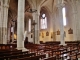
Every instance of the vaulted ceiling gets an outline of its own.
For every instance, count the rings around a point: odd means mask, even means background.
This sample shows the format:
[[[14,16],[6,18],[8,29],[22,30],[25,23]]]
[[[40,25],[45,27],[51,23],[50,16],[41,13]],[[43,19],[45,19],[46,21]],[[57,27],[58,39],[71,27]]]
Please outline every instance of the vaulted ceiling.
[[[50,1],[48,0],[25,0],[25,20],[28,20],[30,17],[32,20],[32,13],[26,11],[30,10],[30,8],[32,8],[34,6],[39,6],[40,4],[41,7],[47,5],[48,1],[50,4]],[[18,0],[10,0],[9,9],[8,18],[10,23],[10,20],[12,23],[12,20],[16,21],[17,20],[17,16],[18,6]],[[51,0],[51,1],[52,1],[53,0]]]

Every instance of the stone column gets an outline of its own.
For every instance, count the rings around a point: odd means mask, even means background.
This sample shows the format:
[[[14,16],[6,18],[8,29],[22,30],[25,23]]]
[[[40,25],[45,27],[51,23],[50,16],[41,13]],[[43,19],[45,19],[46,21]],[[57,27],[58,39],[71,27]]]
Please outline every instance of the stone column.
[[[8,42],[9,44],[10,38],[10,31],[11,33],[10,29],[10,25],[7,30],[8,30],[8,37],[7,35]]]
[[[24,10],[25,4],[25,0],[18,0],[18,12],[17,25],[17,49],[20,50],[24,50],[22,51],[26,50],[28,50],[24,48],[24,14],[25,8]]]
[[[11,27],[12,37],[12,44],[14,41],[14,32],[15,28],[14,30],[15,26],[15,22],[14,21]]]
[[[10,30],[12,37],[12,42],[11,43],[15,42],[14,41],[14,25],[15,27],[14,23],[14,21],[12,25],[10,28],[11,32]]]
[[[9,21],[7,29],[7,40],[8,40],[7,42],[9,45],[10,41],[10,36],[11,32],[10,34],[11,30],[11,25]]]
[[[53,36],[52,41],[56,41],[56,36],[55,31],[56,33],[55,26],[55,19],[56,21],[55,17],[55,13],[53,12],[52,11],[51,18],[51,24],[52,28],[51,26],[52,31],[51,31],[53,34],[52,38]]]
[[[2,15],[3,13],[2,22],[2,40],[3,42],[1,43],[6,44],[7,44],[7,29],[8,17],[8,12],[9,4],[9,0],[4,0],[3,3],[3,9],[2,7],[3,10]]]
[[[79,41],[80,41],[80,10],[79,12],[80,8],[79,6],[80,6],[79,0],[77,0],[75,4],[76,9],[75,7],[75,14],[76,12],[75,16],[76,20],[75,19],[76,23],[76,29],[75,27],[76,31],[76,40]]]
[[[39,44],[39,34],[40,30],[39,25],[39,17],[40,15],[38,11],[37,10],[36,18],[35,22],[37,23],[35,26],[35,39],[36,37],[35,42],[37,44]]]
[[[78,0],[74,1],[75,0],[72,0],[73,6],[72,5],[73,9],[73,20],[74,20],[73,24],[73,28],[74,40],[76,41],[80,41],[80,10],[79,12],[80,8],[79,9],[80,2]]]
[[[64,36],[64,28],[63,23],[62,10],[62,6],[61,6],[57,9],[59,9],[59,15],[60,27],[60,41],[61,45],[65,45]]]
[[[72,13],[73,25],[73,32],[74,42],[76,40],[77,42],[77,30],[76,32],[78,25],[77,27],[78,22],[77,13],[77,7],[75,2],[73,1],[75,0],[72,0]]]
[[[77,13],[77,18],[78,20],[76,24],[79,24],[75,26],[78,28],[77,29],[76,33],[77,31],[77,41],[80,41],[80,6],[79,8],[80,4],[80,1],[78,0],[76,2],[77,6],[76,4],[78,12]]]
[[[33,17],[32,26],[32,34],[33,38],[32,36],[33,40],[34,45],[35,43],[35,25],[34,27],[35,19],[35,13],[32,13]]]
[[[35,44],[39,44],[39,14],[40,16],[39,11],[38,9],[36,13],[33,13],[33,20],[34,20],[36,24],[35,24],[34,29],[35,31],[34,30],[34,35],[35,35],[33,39]]]
[[[2,44],[2,21],[1,16],[2,18],[2,12],[1,7],[2,9],[1,0],[0,1],[0,44]]]
[[[60,1],[58,5],[59,16],[60,28],[60,45],[65,45],[64,36],[64,29],[63,22],[63,18],[62,9],[64,5],[63,5],[61,0]]]

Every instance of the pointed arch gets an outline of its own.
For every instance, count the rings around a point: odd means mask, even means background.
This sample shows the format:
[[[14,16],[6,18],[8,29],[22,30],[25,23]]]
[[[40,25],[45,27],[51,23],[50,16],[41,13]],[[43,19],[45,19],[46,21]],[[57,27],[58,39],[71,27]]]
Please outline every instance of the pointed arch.
[[[49,27],[50,17],[50,13],[49,9],[45,6],[43,6],[42,8],[41,6],[40,13],[40,25],[41,29],[47,29]],[[45,15],[45,17],[42,17],[42,15]],[[47,24],[47,22],[48,22],[48,23]]]

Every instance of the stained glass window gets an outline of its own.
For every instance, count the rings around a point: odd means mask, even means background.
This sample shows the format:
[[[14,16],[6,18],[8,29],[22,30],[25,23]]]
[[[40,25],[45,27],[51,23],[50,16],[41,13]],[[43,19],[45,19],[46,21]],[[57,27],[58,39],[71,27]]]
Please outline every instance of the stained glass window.
[[[41,23],[40,21],[41,25],[41,29],[46,29],[47,27],[47,18],[44,13],[41,18]]]
[[[66,26],[66,12],[65,7],[62,8],[63,20],[63,25]]]
[[[31,19],[29,19],[29,33],[31,30]]]

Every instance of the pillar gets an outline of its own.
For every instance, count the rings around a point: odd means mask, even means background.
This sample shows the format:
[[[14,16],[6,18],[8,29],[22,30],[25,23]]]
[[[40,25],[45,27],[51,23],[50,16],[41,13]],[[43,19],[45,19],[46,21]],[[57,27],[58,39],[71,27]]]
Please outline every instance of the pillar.
[[[77,41],[80,41],[80,7],[79,9],[80,4],[79,0],[76,1],[77,11],[77,20],[78,18],[76,25],[77,23],[76,27],[77,27],[76,33],[77,31]]]
[[[2,19],[1,23],[2,27],[1,25],[1,39],[0,37],[1,41],[1,44],[7,44],[7,29],[8,17],[8,12],[9,4],[9,0],[2,0],[1,3],[1,21]]]
[[[56,41],[56,36],[55,31],[56,33],[55,26],[55,17],[56,19],[55,14],[56,13],[52,12],[51,17],[51,23],[50,21],[51,25],[51,31],[52,29],[51,33],[53,33],[52,38],[53,36],[52,41]]]
[[[40,30],[39,27],[40,23],[39,25],[40,20],[39,22],[39,17],[40,15],[38,11],[37,12],[36,16],[37,16],[35,21],[37,24],[35,26],[35,43],[38,44],[39,44],[39,34]]]
[[[17,49],[20,50],[24,50],[22,51],[26,50],[28,50],[24,48],[24,14],[25,8],[24,10],[25,4],[25,0],[18,0],[18,12],[17,25]]]
[[[78,40],[77,39],[77,30],[76,32],[77,28],[77,19],[78,21],[77,14],[77,7],[75,2],[73,1],[75,0],[72,0],[72,12],[73,24],[73,33],[74,41]]]
[[[79,21],[80,17],[80,10],[79,12],[80,8],[79,9],[80,2],[78,0],[74,1],[75,0],[72,0],[72,4],[73,10],[72,9],[73,13],[73,22],[74,20],[73,24],[73,28],[74,40],[76,41],[80,41],[80,19]]]
[[[35,44],[39,44],[39,31],[40,33],[39,29],[40,31],[39,26],[39,14],[40,16],[39,11],[38,9],[37,12],[33,13],[33,21],[35,21],[36,25],[35,23],[34,30],[34,38],[33,39]]]
[[[62,11],[62,7],[57,8],[59,9],[59,16],[60,28],[60,41],[61,45],[65,45],[64,36],[64,29],[63,22]]]
[[[11,27],[12,39],[12,44],[14,41],[14,33],[15,27],[15,23],[14,21]]]
[[[59,1],[58,4],[59,18],[60,26],[60,45],[65,45],[64,36],[64,29],[63,22],[63,18],[62,9],[64,5],[63,2],[63,0],[61,1],[62,0],[57,0]]]
[[[1,7],[2,9],[1,1],[2,0],[0,0],[0,44],[2,44],[2,21],[1,17],[2,13],[1,12],[2,12]]]
[[[8,33],[7,38],[8,42],[7,42],[9,45],[10,41],[10,34],[11,30],[10,32],[11,28],[10,30],[11,26],[10,28],[11,24],[9,22],[8,24],[8,30],[7,28],[8,32],[6,33]]]

